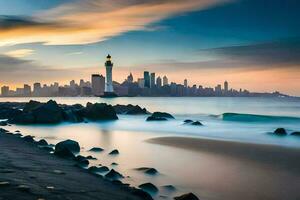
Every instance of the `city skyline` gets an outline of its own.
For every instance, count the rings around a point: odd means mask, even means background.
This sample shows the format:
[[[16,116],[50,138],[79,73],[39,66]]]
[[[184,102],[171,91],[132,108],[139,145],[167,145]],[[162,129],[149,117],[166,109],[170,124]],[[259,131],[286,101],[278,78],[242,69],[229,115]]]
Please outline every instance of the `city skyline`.
[[[128,0],[117,0],[112,3],[106,0],[66,0],[58,1],[13,0],[0,2],[0,86],[8,85],[12,88],[20,87],[24,83],[33,84],[35,81],[49,83],[56,81],[65,84],[70,80],[83,78],[88,79],[92,73],[99,73],[104,74],[103,58],[110,52],[116,58],[114,62],[117,67],[114,74],[114,80],[121,82],[130,71],[136,77],[146,71],[154,71],[159,74],[168,74],[169,79],[180,83],[184,77],[194,84],[213,87],[221,80],[228,80],[234,88],[247,88],[252,91],[263,92],[271,92],[276,90],[295,96],[300,96],[300,61],[300,23],[296,19],[300,17],[300,2],[293,0],[189,0],[185,1],[175,0],[144,0],[140,1]],[[248,12],[255,9],[255,13]]]

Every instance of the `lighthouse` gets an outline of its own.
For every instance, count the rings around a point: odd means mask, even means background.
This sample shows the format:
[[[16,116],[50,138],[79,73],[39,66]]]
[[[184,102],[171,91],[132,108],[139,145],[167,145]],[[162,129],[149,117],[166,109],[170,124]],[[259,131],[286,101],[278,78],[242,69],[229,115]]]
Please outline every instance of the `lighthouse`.
[[[113,88],[112,73],[113,64],[111,60],[111,56],[108,54],[105,64],[106,71],[106,75],[105,90],[103,98],[104,97],[115,97],[117,96],[114,92]]]

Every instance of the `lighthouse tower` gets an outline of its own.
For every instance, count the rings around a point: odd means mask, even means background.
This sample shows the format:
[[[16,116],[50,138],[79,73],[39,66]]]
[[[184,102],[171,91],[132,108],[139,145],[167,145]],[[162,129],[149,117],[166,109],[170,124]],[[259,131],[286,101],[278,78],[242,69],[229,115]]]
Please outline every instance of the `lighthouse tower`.
[[[104,97],[113,97],[117,96],[114,92],[113,88],[112,73],[113,64],[111,60],[111,57],[108,53],[107,59],[105,63],[106,71],[106,77],[105,88]]]

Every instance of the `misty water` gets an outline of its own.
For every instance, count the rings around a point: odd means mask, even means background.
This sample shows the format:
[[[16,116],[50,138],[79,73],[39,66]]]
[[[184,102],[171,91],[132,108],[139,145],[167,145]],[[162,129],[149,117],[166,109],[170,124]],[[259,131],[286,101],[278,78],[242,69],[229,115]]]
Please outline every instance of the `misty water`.
[[[300,137],[295,136],[275,137],[269,133],[280,127],[285,127],[289,134],[293,131],[300,131],[300,99],[292,98],[152,98],[116,98],[110,99],[77,97],[79,98],[51,98],[62,104],[72,104],[79,103],[84,105],[88,102],[105,102],[113,105],[120,104],[128,104],[139,105],[151,112],[162,111],[171,113],[177,119],[164,122],[145,122],[146,116],[141,115],[135,116],[119,115],[119,120],[110,122],[66,123],[53,126],[10,126],[10,130],[19,130],[24,134],[34,135],[38,139],[43,138],[53,144],[66,139],[73,139],[79,142],[82,148],[81,155],[93,155],[97,160],[91,161],[91,165],[103,165],[113,168],[127,176],[122,182],[129,183],[134,186],[147,182],[151,182],[157,186],[173,185],[178,189],[173,192],[160,188],[159,194],[153,195],[157,199],[163,199],[163,196],[172,197],[185,192],[193,192],[203,199],[221,200],[238,199],[285,199],[285,194],[281,194],[280,190],[283,185],[294,184],[300,184],[299,173],[290,173],[288,169],[273,169],[266,165],[238,158],[207,152],[197,152],[189,150],[149,143],[145,140],[152,138],[167,136],[181,136],[236,141],[248,143],[273,144],[287,148],[300,148]],[[139,167],[155,167],[161,174],[154,176],[146,175],[136,170]],[[0,101],[26,102],[30,99],[46,102],[49,98],[0,98]],[[197,127],[182,124],[184,119],[200,120],[205,126]],[[100,147],[106,150],[100,153],[94,153],[87,151],[93,147]],[[121,153],[115,157],[107,154],[114,149],[118,149]],[[111,162],[117,162],[118,166],[111,166]]]

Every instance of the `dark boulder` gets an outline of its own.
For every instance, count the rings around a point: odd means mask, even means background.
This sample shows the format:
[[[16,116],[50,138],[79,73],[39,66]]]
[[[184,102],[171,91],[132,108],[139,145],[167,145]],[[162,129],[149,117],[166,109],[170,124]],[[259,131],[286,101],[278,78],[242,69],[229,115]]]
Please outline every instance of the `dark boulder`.
[[[74,158],[74,159],[77,163],[79,165],[82,167],[85,167],[89,165],[89,162],[87,158],[83,156],[79,155]]]
[[[172,185],[165,185],[160,188],[162,188],[168,191],[174,191],[177,189]]]
[[[119,164],[115,162],[112,162],[111,165],[113,166],[117,166]]]
[[[23,112],[30,112],[34,110],[35,109],[36,109],[42,105],[43,103],[37,101],[31,100],[27,103],[26,103],[23,109]]]
[[[174,197],[175,200],[199,200],[199,198],[192,193],[186,193],[188,194],[184,194],[180,196]]]
[[[192,121],[191,125],[196,126],[203,126],[203,124],[201,122],[197,121],[193,122]]]
[[[167,119],[162,117],[156,117],[150,116],[145,120],[148,121],[167,121]]]
[[[174,118],[171,114],[164,112],[155,112],[150,116],[160,118],[165,118],[174,119]]]
[[[86,108],[81,110],[80,113],[82,116],[90,120],[96,121],[97,120],[114,120],[118,119],[118,118],[114,109],[111,105],[108,105],[104,103],[97,103],[93,104],[88,102]]]
[[[90,155],[86,157],[86,159],[91,160],[96,160],[98,159],[94,157]]]
[[[43,104],[35,109],[32,110],[32,113],[35,118],[35,123],[40,124],[52,124],[59,123],[63,121],[63,112],[62,110],[55,101],[51,100],[50,99],[47,103]]]
[[[112,180],[118,180],[124,178],[124,176],[118,172],[113,169],[111,169],[105,176],[105,178]]]
[[[186,119],[188,120],[184,120],[184,123],[192,123],[193,121],[194,120]]]
[[[274,132],[274,134],[279,135],[287,135],[287,133],[285,129],[283,128],[277,128]]]
[[[119,154],[119,151],[116,149],[112,150],[109,154],[110,155],[115,155]]]
[[[15,117],[21,114],[23,112],[19,109],[13,108],[5,106],[1,106],[0,109],[0,119],[10,119]]]
[[[73,109],[72,107],[68,108],[65,108],[63,111],[63,115],[64,121],[66,121],[76,123],[83,122],[84,120],[82,116],[80,114],[80,110]]]
[[[48,142],[46,140],[42,139],[38,141],[37,144],[43,146],[47,146],[48,144]]]
[[[112,107],[115,109],[116,113],[120,114],[137,115],[148,114],[148,111],[144,108],[142,108],[139,106],[138,105],[134,106],[130,104],[126,105],[119,105],[119,104]]]
[[[63,157],[74,158],[74,153],[79,153],[80,149],[78,142],[71,140],[67,140],[60,142],[55,145],[55,149],[54,154]]]
[[[146,174],[150,175],[154,175],[158,174],[158,172],[155,168],[141,167],[142,168],[137,168],[136,170],[144,172]]]
[[[153,200],[153,197],[152,199],[151,195],[144,191],[140,189],[132,188],[132,192],[131,193],[136,196],[140,197],[144,200]]]
[[[19,124],[34,124],[35,122],[35,118],[32,113],[22,113],[10,119],[9,120],[10,123]]]
[[[291,135],[298,136],[300,136],[300,132],[295,131],[297,132],[292,132]]]
[[[92,148],[88,151],[95,152],[101,152],[105,149],[103,149],[99,147],[94,147]]]
[[[32,142],[33,144],[34,141],[33,136],[27,135],[28,136],[24,136],[23,139],[24,141],[28,142]]]
[[[158,189],[154,184],[150,183],[145,183],[138,186],[138,187],[147,192],[153,193],[157,193],[158,191]]]
[[[54,150],[54,148],[52,146],[48,145],[46,146],[39,146],[39,148],[48,152],[53,152]]]
[[[1,128],[0,129],[0,133],[8,133],[9,131],[5,129]]]
[[[7,126],[8,125],[7,121],[0,121],[0,126]]]
[[[98,167],[94,166],[93,166],[88,169],[88,170],[93,173],[103,173],[109,171],[109,168],[105,166]]]

